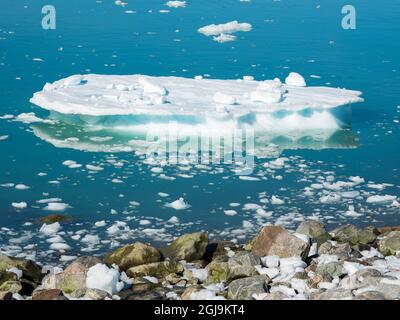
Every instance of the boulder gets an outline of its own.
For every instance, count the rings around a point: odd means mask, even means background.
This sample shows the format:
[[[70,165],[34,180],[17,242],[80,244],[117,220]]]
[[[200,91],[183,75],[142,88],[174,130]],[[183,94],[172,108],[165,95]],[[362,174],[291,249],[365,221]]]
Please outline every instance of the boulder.
[[[164,255],[171,258],[179,261],[182,260],[189,262],[202,259],[206,252],[208,244],[208,234],[204,232],[200,232],[196,233],[186,234],[178,238],[174,241],[167,247],[163,249]]]
[[[253,300],[253,294],[261,294],[269,292],[267,286],[270,280],[267,276],[261,275],[262,276],[257,276],[245,278],[238,279],[231,282],[228,287],[228,298],[232,300]]]
[[[259,275],[255,267],[257,265],[261,265],[261,259],[253,254],[249,252],[239,252],[232,257],[228,259],[229,275],[229,279],[233,280],[235,279],[252,276]]]
[[[297,256],[302,258],[304,261],[307,257],[310,249],[310,245],[301,239],[293,235],[283,228],[278,226],[267,226],[262,229],[260,233],[255,240],[252,247],[252,253],[259,257],[275,255],[281,258],[293,257]]]
[[[297,229],[296,232],[297,233],[309,236],[312,240],[312,242],[316,242],[318,246],[327,241],[331,239],[331,237],[324,227],[324,224],[319,221],[312,220],[308,220],[301,223]]]
[[[1,286],[4,282],[11,281],[17,281],[18,279],[17,275],[14,273],[6,271],[0,271],[0,284]]]
[[[206,268],[208,272],[208,276],[205,282],[208,284],[215,283],[228,282],[230,278],[230,271],[228,263],[228,258],[225,256],[220,256],[216,258],[206,267]]]
[[[95,257],[84,256],[79,258],[70,264],[62,273],[50,276],[51,279],[53,279],[55,285],[54,289],[61,289],[65,293],[70,294],[75,291],[81,289],[86,289],[86,279],[88,270],[92,267],[97,264],[102,263],[101,260]],[[48,281],[46,276],[45,284]]]
[[[342,264],[338,262],[330,262],[328,263],[319,265],[316,269],[316,273],[320,275],[328,274],[329,275],[333,278],[335,277],[339,277],[345,274],[347,274],[346,273]]]
[[[272,293],[267,294],[263,300],[268,300],[272,301],[279,300],[284,300],[289,298],[291,298],[283,293],[284,292],[277,291]]]
[[[16,258],[12,258],[4,255],[0,255],[0,272],[5,271],[12,268],[16,268],[22,271],[23,273],[22,277],[29,280],[33,281],[35,283],[40,283],[42,277],[41,268],[34,262],[30,260],[20,259]]]
[[[183,273],[184,271],[182,264],[173,260],[166,260],[166,261],[150,263],[151,264],[145,264],[133,267],[127,270],[127,275],[130,277],[137,277],[150,276],[154,277],[161,278],[173,273]]]
[[[217,240],[208,244],[204,258],[206,261],[210,262],[215,258],[222,255],[226,255],[227,253],[226,247],[227,248],[231,249],[230,250],[236,252],[234,251],[242,250],[238,245],[230,241],[225,241]]]
[[[378,233],[382,235],[390,233],[392,231],[400,231],[400,226],[384,226],[386,227],[381,227],[377,228]]]
[[[13,298],[13,294],[10,292],[0,292],[0,301],[8,300],[12,300]]]
[[[141,293],[137,293],[131,292],[130,293],[125,295],[123,299],[126,300],[137,300],[141,301],[146,300],[154,300],[158,301],[165,300],[167,299],[166,295],[168,291],[164,288],[159,287],[151,291]]]
[[[22,286],[20,282],[18,281],[7,281],[0,285],[0,292],[9,292],[15,294],[13,293],[18,293],[22,290]]]
[[[40,218],[40,222],[46,224],[52,224],[58,222],[63,222],[67,220],[68,218],[67,216],[58,214],[53,214],[51,215],[50,215],[43,217]]]
[[[45,289],[43,290],[37,290],[33,292],[32,296],[32,300],[48,300],[46,301],[53,300],[57,300],[61,297],[63,296],[62,291],[58,289]]]
[[[96,301],[100,300],[104,300],[107,298],[111,298],[109,294],[107,292],[97,289],[87,289],[85,293],[84,298],[92,300],[96,300]]]
[[[346,290],[341,288],[337,288],[337,289],[328,290],[321,293],[314,293],[311,295],[311,299],[314,300],[352,300],[355,298],[350,290]]]
[[[379,250],[382,254],[386,256],[391,255],[395,255],[397,251],[400,251],[400,231],[391,231],[391,232],[382,238],[379,242],[378,246]]]
[[[339,257],[339,258],[346,259],[350,257],[350,254],[352,250],[350,245],[347,243],[332,243],[331,241],[327,241],[320,246],[318,250],[318,254],[321,255],[325,254],[330,255],[335,255]]]
[[[105,261],[108,265],[117,264],[121,270],[125,271],[133,267],[145,264],[153,263],[162,261],[163,259],[162,253],[154,247],[140,242],[136,242],[136,243],[124,246],[107,255]]]
[[[396,280],[383,278],[376,287],[375,290],[381,293],[388,300],[399,300],[400,298],[400,284],[399,280]]]
[[[385,296],[380,292],[371,290],[372,291],[365,291],[359,294],[357,294],[355,300],[386,300]]]
[[[349,243],[352,245],[364,245],[372,243],[376,240],[378,232],[373,228],[369,227],[363,229],[359,229],[352,225],[348,224],[340,227],[334,230],[330,233],[333,239],[343,243]]]

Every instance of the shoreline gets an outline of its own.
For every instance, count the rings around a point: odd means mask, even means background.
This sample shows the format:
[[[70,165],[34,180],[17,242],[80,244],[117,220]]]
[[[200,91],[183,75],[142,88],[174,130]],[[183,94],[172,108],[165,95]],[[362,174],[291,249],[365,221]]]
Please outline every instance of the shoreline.
[[[126,245],[108,253],[103,258],[83,256],[69,263],[64,270],[58,267],[42,266],[37,262],[0,255],[0,300],[171,300],[389,300],[400,299],[400,227],[366,227],[362,229],[348,224],[327,232],[323,224],[314,219],[300,223],[295,233],[278,226],[264,226],[258,235],[246,245],[238,245],[230,241],[210,240],[207,233],[201,232],[182,235],[165,248],[156,248],[148,244],[137,242]]]

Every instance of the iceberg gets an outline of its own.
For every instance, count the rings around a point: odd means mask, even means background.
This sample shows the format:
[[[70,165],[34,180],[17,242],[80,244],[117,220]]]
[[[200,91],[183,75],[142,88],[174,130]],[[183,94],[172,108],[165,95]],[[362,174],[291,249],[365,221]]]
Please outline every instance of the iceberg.
[[[197,77],[193,79],[177,77],[155,77],[140,75],[76,75],[51,83],[47,83],[42,90],[34,94],[30,101],[34,104],[49,111],[49,120],[32,123],[34,134],[58,147],[76,149],[95,152],[126,152],[137,151],[141,153],[157,141],[149,141],[148,136],[163,136],[167,132],[175,131],[184,136],[201,136],[204,132],[212,136],[228,135],[237,130],[252,130],[254,137],[254,154],[261,157],[269,152],[271,143],[285,149],[309,148],[313,149],[336,148],[346,148],[359,146],[357,136],[351,132],[351,104],[362,102],[361,92],[357,91],[326,87],[306,87],[300,74],[292,73],[285,84],[278,79],[258,81],[251,77],[234,80],[220,80]]]

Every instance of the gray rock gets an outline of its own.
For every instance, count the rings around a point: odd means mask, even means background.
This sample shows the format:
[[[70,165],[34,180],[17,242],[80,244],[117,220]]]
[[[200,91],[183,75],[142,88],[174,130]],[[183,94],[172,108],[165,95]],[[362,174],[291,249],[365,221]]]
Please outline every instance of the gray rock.
[[[345,272],[342,264],[338,262],[331,262],[329,263],[323,264],[318,266],[316,270],[316,273],[320,275],[328,274],[329,275],[333,278],[335,277],[339,277],[345,274]]]
[[[392,231],[384,237],[379,242],[379,251],[384,255],[395,255],[397,251],[400,251],[400,231]]]
[[[220,256],[216,258],[205,268],[208,270],[208,277],[205,282],[208,284],[215,283],[228,282],[230,278],[230,269],[228,263],[228,258],[225,256]]]
[[[380,275],[377,274],[379,273],[375,273],[372,271],[367,271],[367,269],[363,270],[360,270],[354,274],[350,275],[352,276],[347,276],[341,280],[340,285],[342,287],[349,290],[353,290],[358,289],[370,287],[375,287],[380,283],[381,279]]]
[[[0,254],[0,272],[5,271],[12,268],[17,268],[23,272],[23,278],[33,281],[35,283],[40,283],[42,278],[41,269],[36,263],[30,260],[21,259],[8,257]]]
[[[293,235],[283,228],[278,226],[267,226],[262,229],[260,233],[255,240],[252,246],[252,253],[260,257],[275,255],[279,256],[281,258],[293,257],[297,256],[302,258],[303,260],[307,258],[310,249],[310,245],[297,237]]]
[[[239,252],[232,257],[228,260],[229,274],[229,279],[233,280],[235,279],[257,275],[258,273],[254,266],[261,264],[261,259],[253,254],[249,252]]]
[[[75,291],[80,291],[85,292],[86,288],[86,279],[88,270],[93,266],[101,262],[101,260],[95,257],[84,256],[79,258],[70,264],[62,273],[54,274],[50,274],[45,276],[42,281],[42,289],[50,290],[53,289],[59,289],[63,291],[63,292],[72,296]]]
[[[324,243],[319,247],[318,252],[319,255],[325,254],[332,255],[337,255],[339,258],[346,259],[350,257],[351,249],[352,251],[351,246],[347,243],[338,243],[334,244],[330,241]]]
[[[400,298],[400,285],[398,280],[391,281],[388,279],[382,279],[378,285],[376,287],[376,291],[381,292],[387,300],[399,300]]]
[[[167,260],[165,261],[146,264],[133,267],[127,270],[127,275],[130,277],[136,277],[151,276],[161,278],[173,273],[183,273],[184,269],[181,263],[171,260]]]
[[[352,300],[355,298],[350,290],[346,290],[341,288],[336,288],[338,289],[328,290],[321,293],[315,293],[311,294],[310,298],[313,300]]]
[[[377,232],[372,228],[367,227],[367,228],[361,230],[352,225],[348,224],[340,227],[334,230],[330,233],[334,240],[341,241],[339,242],[349,243],[353,245],[365,245],[371,243],[375,241],[377,237]]]
[[[300,224],[296,231],[297,233],[302,234],[309,236],[312,240],[312,242],[316,242],[318,246],[327,241],[331,239],[331,237],[327,231],[326,230],[323,224],[319,221],[311,220],[307,220],[309,221],[305,221]]]
[[[272,301],[277,300],[282,300],[289,299],[290,297],[281,292],[277,291],[278,292],[269,293],[264,299],[264,300],[268,300]]]
[[[101,290],[95,289],[87,289],[85,294],[84,297],[85,298],[98,301],[99,300],[103,300],[107,298],[111,298],[109,294],[106,292]]]
[[[39,289],[41,290],[35,290],[32,295],[32,300],[43,300],[47,301],[56,300],[61,296],[62,296],[62,291],[58,289],[52,289],[48,290],[44,289]]]
[[[121,270],[125,271],[133,267],[145,264],[153,263],[162,261],[163,259],[162,253],[157,249],[152,246],[143,243],[137,242],[132,244],[124,246],[108,254],[105,260],[108,265],[117,264]]]
[[[0,292],[0,301],[11,300],[13,299],[13,294],[10,292]]]
[[[228,287],[228,298],[234,300],[252,300],[254,294],[260,294],[269,292],[267,286],[270,280],[267,276],[255,276],[246,278],[238,279],[231,282]]]
[[[165,255],[166,256],[179,261],[182,260],[189,262],[202,259],[206,252],[206,249],[208,245],[208,234],[203,232],[196,233],[188,234],[182,236],[178,238],[174,241],[167,247],[162,250]]]
[[[366,291],[356,295],[356,300],[386,300],[385,296],[380,292],[370,290],[372,291]]]
[[[22,290],[22,286],[20,282],[18,281],[7,281],[0,285],[0,292],[5,292],[18,293]]]

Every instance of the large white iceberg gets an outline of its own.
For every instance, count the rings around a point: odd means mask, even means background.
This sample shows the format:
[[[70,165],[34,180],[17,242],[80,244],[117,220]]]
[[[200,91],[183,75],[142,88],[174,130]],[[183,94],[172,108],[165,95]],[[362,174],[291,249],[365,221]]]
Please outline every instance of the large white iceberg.
[[[139,75],[98,75],[90,74],[73,76],[46,85],[42,91],[35,93],[30,101],[35,104],[45,109],[63,114],[69,114],[91,116],[109,116],[124,115],[150,117],[153,122],[158,119],[189,123],[204,123],[211,120],[258,125],[266,129],[283,128],[273,123],[285,122],[294,128],[302,127],[301,121],[308,127],[314,127],[331,128],[341,126],[332,109],[354,103],[362,101],[361,92],[335,88],[323,87],[300,87],[280,83],[279,79],[262,81],[248,80],[231,80],[193,79],[174,77],[154,77]],[[224,106],[224,99],[214,99],[217,97],[230,97]],[[315,117],[317,121],[311,121]]]
[[[152,144],[150,137],[178,131],[180,136],[203,136],[204,131],[211,136],[228,135],[238,129],[242,131],[250,129],[255,133],[255,154],[263,154],[269,151],[269,144],[276,144],[283,148],[308,148],[353,147],[357,145],[356,139],[348,129],[351,125],[351,109],[350,104],[362,101],[361,92],[335,88],[298,86],[306,83],[289,81],[292,85],[281,83],[280,79],[257,81],[248,76],[237,80],[217,80],[198,77],[194,79],[174,77],[153,77],[141,75],[75,75],[44,86],[43,90],[34,94],[31,102],[50,111],[50,123],[38,123],[32,126],[36,135],[58,147],[65,147],[90,151],[104,151],[109,152],[141,150],[146,149]],[[301,75],[291,73],[291,78],[301,80]]]

